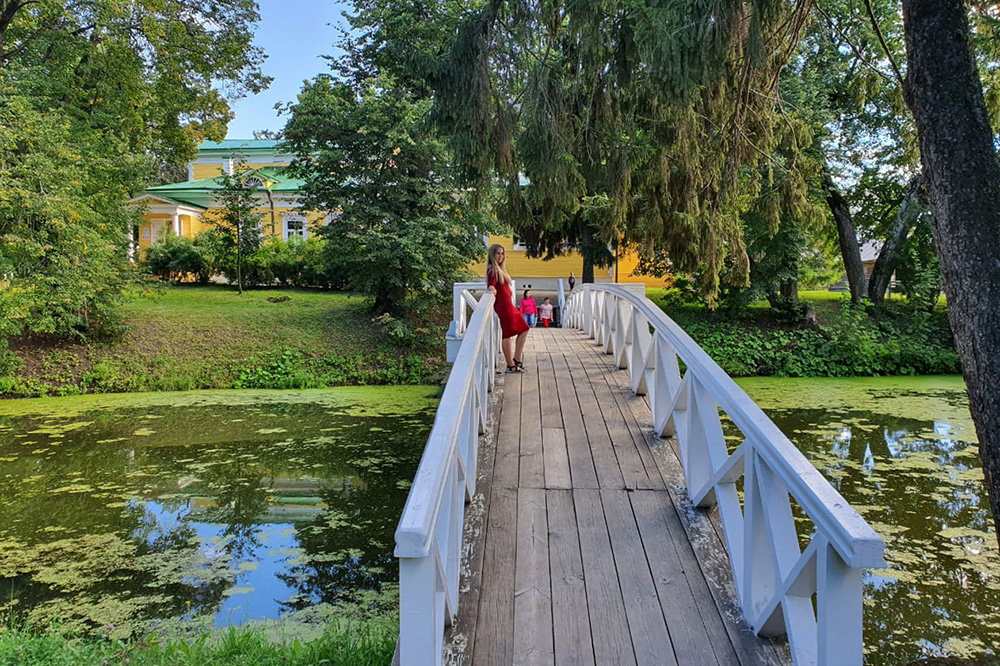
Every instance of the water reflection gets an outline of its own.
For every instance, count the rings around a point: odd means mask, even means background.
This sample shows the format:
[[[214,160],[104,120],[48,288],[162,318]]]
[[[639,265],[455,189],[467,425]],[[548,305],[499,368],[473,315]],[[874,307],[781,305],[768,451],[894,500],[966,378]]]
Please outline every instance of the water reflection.
[[[905,664],[918,657],[945,654],[958,657],[977,657],[994,653],[1000,638],[1000,559],[964,390],[958,378],[926,378],[919,380],[893,379],[855,381],[833,380],[741,380],[748,393],[885,540],[888,569],[865,574],[865,629],[866,663],[874,665]]]
[[[315,616],[317,606],[356,603],[394,583],[398,574],[392,558],[392,535],[431,424],[436,400],[432,388],[375,388],[363,404],[344,400],[339,391],[296,393],[294,401],[283,403],[281,394],[249,399],[239,393],[215,394],[198,404],[103,407],[99,401],[73,409],[4,416],[0,404],[0,609],[40,620],[54,619],[92,628],[113,625],[121,637],[163,624],[209,621],[220,626],[308,611]],[[378,408],[380,393],[386,409]]]

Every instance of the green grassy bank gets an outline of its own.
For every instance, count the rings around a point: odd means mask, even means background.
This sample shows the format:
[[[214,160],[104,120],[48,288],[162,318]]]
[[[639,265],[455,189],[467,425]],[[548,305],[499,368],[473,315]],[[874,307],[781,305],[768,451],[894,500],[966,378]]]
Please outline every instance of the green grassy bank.
[[[800,299],[815,315],[815,324],[806,326],[801,317],[775,312],[762,302],[741,310],[709,310],[702,305],[682,302],[672,290],[650,289],[646,294],[684,329],[730,376],[827,377],[944,374],[960,373],[961,369],[948,324],[946,310],[942,305],[930,312],[911,307],[902,299],[892,299],[881,309],[852,305],[844,295],[827,292],[801,292]]]
[[[366,621],[332,620],[319,637],[307,641],[293,640],[273,640],[263,629],[236,627],[187,639],[176,638],[160,639],[154,634],[142,641],[129,641],[82,637],[53,628],[38,630],[0,625],[0,665],[7,666],[170,666],[311,666],[319,664],[330,666],[385,666],[392,661],[397,636],[396,617],[382,617]]]
[[[0,360],[0,395],[19,397],[89,393],[159,391],[223,388],[319,388],[348,385],[425,383],[436,380],[444,364],[443,320],[439,328],[400,339],[390,323],[372,321],[365,298],[349,294],[293,289],[252,291],[240,296],[230,288],[214,286],[169,286],[154,293],[130,294],[126,306],[127,328],[118,340],[74,343],[33,338],[9,339],[10,353]]]

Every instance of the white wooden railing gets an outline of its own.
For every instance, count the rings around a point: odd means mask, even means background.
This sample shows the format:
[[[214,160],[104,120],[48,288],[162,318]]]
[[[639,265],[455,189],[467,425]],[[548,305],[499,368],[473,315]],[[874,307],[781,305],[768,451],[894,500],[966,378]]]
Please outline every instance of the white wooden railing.
[[[400,563],[400,621],[399,654],[401,666],[440,666],[442,659],[443,629],[457,613],[465,504],[474,496],[479,435],[486,430],[488,395],[494,387],[500,342],[500,328],[493,306],[495,296],[484,293],[477,302],[468,289],[461,289],[462,303],[475,307],[471,318],[466,320],[463,304],[461,342],[438,408],[435,420],[395,535],[395,554]]]
[[[476,309],[479,303],[476,294],[486,292],[486,281],[478,282],[454,283],[453,288],[453,318],[446,336],[447,354],[448,363],[454,363],[459,350],[469,322],[470,313]],[[516,282],[511,279],[511,286],[512,302],[514,302],[516,293]]]
[[[647,394],[657,435],[676,437],[690,501],[700,507],[718,506],[738,598],[745,617],[755,632],[763,637],[787,634],[795,666],[860,666],[863,661],[862,622],[863,569],[884,566],[884,542],[748,396],[685,332],[642,293],[619,285],[586,285],[569,295],[564,324],[581,329],[612,355],[617,367],[628,370],[633,392]],[[721,407],[745,438],[732,454],[728,452],[719,413]],[[815,526],[805,549],[801,549],[792,506],[793,501]],[[681,377],[678,358],[687,368]],[[742,479],[742,504],[737,484]]]

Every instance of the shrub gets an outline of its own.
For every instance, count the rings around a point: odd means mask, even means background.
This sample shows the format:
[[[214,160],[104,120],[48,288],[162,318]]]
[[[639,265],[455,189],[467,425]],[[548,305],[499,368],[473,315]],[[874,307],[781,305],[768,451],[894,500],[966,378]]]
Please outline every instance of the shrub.
[[[145,259],[145,264],[148,270],[166,280],[181,282],[193,277],[202,283],[206,283],[211,276],[214,267],[211,260],[196,242],[183,236],[167,235],[163,242],[153,245],[148,250]]]

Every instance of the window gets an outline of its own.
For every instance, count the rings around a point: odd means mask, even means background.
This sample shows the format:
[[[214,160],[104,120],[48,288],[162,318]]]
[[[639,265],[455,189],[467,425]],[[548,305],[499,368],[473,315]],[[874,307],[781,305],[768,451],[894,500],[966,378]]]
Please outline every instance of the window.
[[[256,176],[252,176],[244,180],[243,184],[245,188],[263,189],[265,185],[262,179]]]
[[[526,251],[527,249],[526,245],[522,241],[521,237],[518,234],[513,235],[513,240],[511,249],[517,251]]]
[[[308,234],[307,221],[306,216],[299,214],[293,214],[283,213],[283,238],[286,240],[298,239],[296,240],[305,240]]]

